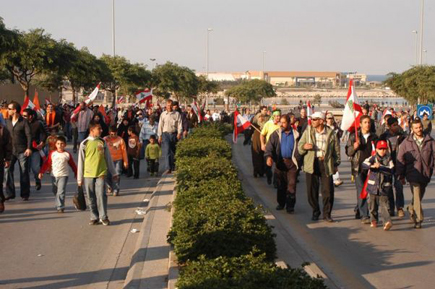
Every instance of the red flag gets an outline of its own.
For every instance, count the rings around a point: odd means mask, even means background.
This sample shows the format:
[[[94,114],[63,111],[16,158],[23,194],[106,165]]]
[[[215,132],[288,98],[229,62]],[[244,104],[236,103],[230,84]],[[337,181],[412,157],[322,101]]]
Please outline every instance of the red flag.
[[[237,143],[237,135],[245,130],[251,126],[251,122],[245,118],[241,115],[239,113],[236,109],[234,112],[234,123],[233,142],[236,143]]]
[[[311,106],[309,99],[307,102],[307,114],[308,122],[308,126],[311,126],[311,116],[313,112],[313,110]]]
[[[33,101],[34,105],[35,105],[34,110],[38,112],[43,116],[45,114],[43,110],[41,109],[39,101],[39,96],[37,91],[35,89],[35,93]]]
[[[76,120],[77,122],[77,118],[80,111],[81,106],[79,105],[78,105],[73,112],[71,116],[71,121],[75,122]]]
[[[349,83],[349,88],[342,120],[341,127],[342,130],[352,132],[356,131],[359,126],[359,119],[362,114],[362,109],[360,105],[354,88],[353,79],[351,79]]]
[[[104,118],[104,120],[106,124],[109,123],[110,119],[106,113],[105,109],[103,105],[100,105],[98,109],[98,110],[102,115]]]
[[[152,89],[144,89],[144,90],[136,92],[135,96],[136,96],[138,104],[139,103],[144,103],[145,101],[152,100],[153,95],[152,93]]]
[[[20,113],[23,113],[24,110],[28,108],[33,109],[31,110],[35,109],[35,105],[33,103],[29,98],[30,97],[26,96],[23,103],[22,108]]]
[[[364,185],[361,192],[360,193],[360,199],[366,199],[368,194],[367,189],[368,182],[370,177],[370,171],[369,169],[367,176],[366,181],[365,179]],[[376,153],[374,142],[372,140],[372,150],[371,154],[373,157]]]

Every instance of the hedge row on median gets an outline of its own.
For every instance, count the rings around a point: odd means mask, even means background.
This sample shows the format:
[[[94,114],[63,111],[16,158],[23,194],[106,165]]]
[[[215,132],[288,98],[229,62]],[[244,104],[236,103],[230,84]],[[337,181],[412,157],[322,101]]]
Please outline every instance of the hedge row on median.
[[[320,286],[309,287],[313,284],[324,284],[320,281],[310,278],[300,270],[278,268],[273,262],[276,256],[276,246],[271,227],[267,224],[261,207],[256,207],[244,193],[235,168],[231,162],[231,147],[223,138],[228,132],[228,128],[216,125],[198,127],[189,138],[178,143],[176,157],[177,175],[177,195],[174,205],[173,225],[168,236],[169,242],[174,245],[174,250],[182,267],[180,278],[177,284],[178,288],[324,288]],[[298,278],[293,277],[297,271]]]

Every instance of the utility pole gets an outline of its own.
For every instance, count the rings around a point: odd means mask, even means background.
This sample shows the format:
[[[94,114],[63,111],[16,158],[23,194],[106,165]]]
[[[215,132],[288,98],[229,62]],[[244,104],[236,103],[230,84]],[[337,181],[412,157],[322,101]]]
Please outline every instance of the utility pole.
[[[421,0],[421,7],[420,24],[420,48],[419,63],[420,67],[423,63],[423,51],[424,43],[423,45],[424,27],[424,0]]]

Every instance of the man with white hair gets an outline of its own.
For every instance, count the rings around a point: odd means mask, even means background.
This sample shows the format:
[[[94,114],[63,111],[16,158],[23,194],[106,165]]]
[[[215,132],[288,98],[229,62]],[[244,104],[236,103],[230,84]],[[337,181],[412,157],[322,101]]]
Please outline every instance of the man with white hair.
[[[333,222],[331,215],[334,199],[334,188],[332,175],[338,171],[338,167],[340,163],[340,147],[334,131],[325,125],[325,115],[321,112],[315,112],[311,117],[311,127],[307,127],[300,140],[298,146],[299,154],[304,157],[303,168],[306,174],[306,178],[308,201],[313,210],[312,220],[317,222],[321,213],[319,205],[319,190],[320,184],[323,203],[323,219],[328,222]]]

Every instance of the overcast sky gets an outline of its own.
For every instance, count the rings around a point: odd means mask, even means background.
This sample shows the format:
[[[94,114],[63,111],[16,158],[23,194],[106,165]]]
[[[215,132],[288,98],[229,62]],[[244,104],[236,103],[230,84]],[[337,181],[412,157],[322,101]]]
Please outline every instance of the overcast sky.
[[[205,71],[206,55],[206,36],[208,27],[214,28],[210,35],[210,71],[233,71],[262,70],[263,51],[265,51],[265,70],[334,71],[356,71],[369,74],[384,74],[392,71],[399,72],[406,70],[415,63],[415,35],[411,30],[419,30],[420,0],[200,0],[116,0],[116,53],[136,62],[140,62],[152,66],[150,58],[156,58],[159,64],[170,61],[187,66],[197,71]],[[56,39],[64,38],[80,47],[85,46],[95,55],[112,54],[111,22],[112,0],[0,0],[0,15],[8,27],[23,30],[42,27]],[[427,51],[425,62],[435,64],[435,0],[426,0],[424,42],[424,47]]]

